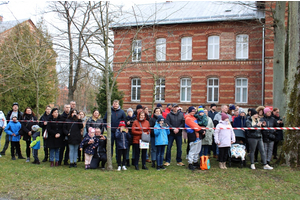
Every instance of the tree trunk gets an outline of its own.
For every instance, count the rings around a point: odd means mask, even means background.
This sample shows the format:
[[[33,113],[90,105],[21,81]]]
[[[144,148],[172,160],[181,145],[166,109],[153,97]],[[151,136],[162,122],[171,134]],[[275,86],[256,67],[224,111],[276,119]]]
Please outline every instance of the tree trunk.
[[[274,107],[278,107],[281,113],[285,113],[285,101],[286,97],[284,92],[285,72],[285,49],[286,35],[285,18],[286,2],[284,1],[277,1],[275,10],[274,15],[274,22],[276,23],[274,29],[274,46],[273,69],[273,105]]]
[[[156,84],[157,78],[154,74],[153,79],[154,82],[153,86],[153,90],[152,103],[152,114],[154,112],[155,106],[154,107],[156,92]]]
[[[300,58],[299,43],[300,39],[299,38],[300,34],[299,33],[300,24],[299,11],[299,2],[295,1],[291,1],[289,4],[289,49],[288,56],[289,54],[288,76],[287,89],[286,87],[287,95],[287,99],[286,103],[287,108],[286,113],[287,118],[286,121],[285,126],[292,127],[298,127],[300,123],[299,108],[300,110],[300,85],[299,62]],[[292,167],[296,167],[300,165],[300,130],[287,130],[286,133],[283,149],[284,160],[287,165]]]

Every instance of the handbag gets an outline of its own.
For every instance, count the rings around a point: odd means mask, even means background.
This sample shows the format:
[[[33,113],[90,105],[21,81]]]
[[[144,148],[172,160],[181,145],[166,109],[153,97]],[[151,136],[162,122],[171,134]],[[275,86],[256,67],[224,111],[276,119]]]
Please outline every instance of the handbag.
[[[270,133],[269,133],[268,137],[271,141],[275,141],[276,137],[274,134]]]
[[[46,129],[43,134],[43,138],[46,139],[48,138],[48,134],[47,129]]]
[[[210,169],[210,161],[208,157],[209,156],[201,156],[200,159],[200,169],[202,170],[206,170]]]
[[[138,123],[140,124],[142,131],[142,137],[141,138],[143,142],[145,142],[149,143],[150,141],[150,134],[148,134],[144,133],[143,128],[140,122]]]
[[[139,140],[139,148],[142,149],[149,149],[149,143],[147,142],[145,142],[141,140]]]

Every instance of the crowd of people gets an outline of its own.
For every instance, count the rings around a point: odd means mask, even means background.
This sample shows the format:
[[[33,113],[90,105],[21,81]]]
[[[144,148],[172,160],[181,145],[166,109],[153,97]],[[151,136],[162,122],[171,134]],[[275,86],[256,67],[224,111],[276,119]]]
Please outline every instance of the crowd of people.
[[[260,106],[255,109],[249,108],[246,113],[244,109],[234,105],[223,105],[218,113],[216,104],[211,104],[209,110],[203,106],[195,107],[191,106],[184,113],[178,104],[168,104],[165,111],[159,103],[151,115],[147,107],[138,104],[135,111],[131,108],[127,109],[127,115],[121,108],[118,100],[114,100],[111,109],[111,156],[115,155],[118,167],[117,171],[125,170],[132,165],[138,170],[140,156],[143,170],[148,170],[146,163],[151,163],[156,170],[165,170],[167,166],[171,165],[171,151],[175,139],[176,142],[176,164],[180,167],[185,166],[182,160],[182,144],[187,142],[186,157],[188,164],[188,169],[193,170],[199,168],[199,156],[210,156],[212,151],[213,157],[218,160],[220,169],[227,169],[226,164],[231,145],[237,141],[233,128],[260,127],[284,127],[283,122],[279,114],[279,109]],[[23,114],[19,109],[18,103],[13,103],[12,108],[5,117],[4,113],[0,110],[0,141],[3,129],[6,133],[4,146],[0,154],[3,155],[11,144],[11,160],[26,159],[26,162],[30,162],[31,148],[33,155],[33,164],[40,164],[38,153],[43,138],[44,158],[42,162],[50,161],[50,167],[67,165],[71,168],[76,167],[78,162],[85,161],[85,169],[105,168],[107,158],[107,138],[104,134],[109,116],[106,114],[102,119],[98,110],[94,110],[91,117],[87,118],[84,112],[76,110],[76,102],[72,101],[64,106],[64,112],[60,115],[58,109],[47,106],[43,115],[38,120],[31,107],[26,107]],[[271,164],[272,157],[277,160],[278,143],[283,139],[283,131],[271,129],[254,129],[252,130],[244,130],[246,150],[250,158],[250,169],[256,169],[254,164],[258,162],[258,152],[260,152],[263,169],[272,169]],[[22,154],[20,146],[21,137],[26,142],[26,158]]]

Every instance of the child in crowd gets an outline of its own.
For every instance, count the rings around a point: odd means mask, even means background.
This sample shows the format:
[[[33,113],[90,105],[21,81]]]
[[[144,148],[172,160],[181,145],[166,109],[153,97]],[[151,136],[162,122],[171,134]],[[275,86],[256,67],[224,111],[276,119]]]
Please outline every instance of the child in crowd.
[[[91,127],[88,130],[88,134],[86,136],[82,141],[80,144],[80,150],[81,152],[84,146],[86,148],[84,149],[85,155],[85,170],[90,169],[90,167],[91,161],[95,152],[95,151],[99,144],[99,138],[98,140],[95,136],[95,129]]]
[[[24,159],[21,154],[20,147],[20,137],[19,132],[21,128],[21,123],[17,121],[17,116],[13,116],[11,121],[9,121],[9,122],[4,130],[5,131],[8,136],[9,134],[9,139],[11,142],[11,152],[12,160],[16,160],[14,152],[15,147],[16,148],[16,152],[18,156],[19,159]]]
[[[166,168],[163,165],[163,160],[165,148],[166,145],[168,145],[168,135],[170,134],[170,130],[165,126],[169,126],[168,125],[164,126],[164,118],[160,115],[157,117],[156,124],[154,127],[155,141],[155,145],[157,149],[156,156],[157,166],[157,170],[164,169]]]
[[[206,127],[208,123],[208,121],[207,117],[204,112],[204,110],[201,106],[201,108],[198,108],[198,114],[193,115],[196,117],[198,125],[202,127]]]
[[[134,165],[134,153],[135,155],[134,149],[132,145],[133,143],[132,144],[133,137],[131,128],[133,123],[136,119],[136,116],[135,116],[132,108],[128,108],[127,111],[127,115],[125,119],[126,126],[130,129],[128,129],[128,133],[129,133],[131,137],[129,141],[127,152],[126,159],[126,163],[127,167],[130,167],[129,156],[130,146],[132,146],[132,165]]]
[[[118,152],[117,157],[118,171],[121,171],[121,165],[122,163],[122,168],[123,170],[127,170],[126,165],[125,167],[126,161],[126,157],[129,141],[131,137],[129,133],[128,134],[128,129],[126,129],[125,121],[120,121],[118,128],[115,133],[117,148]],[[123,161],[121,164],[121,157],[123,154]]]
[[[40,164],[40,162],[38,158],[38,151],[40,148],[40,132],[38,130],[41,128],[37,125],[33,125],[31,129],[32,130],[32,134],[30,148],[32,148],[34,160],[32,163],[33,164]]]

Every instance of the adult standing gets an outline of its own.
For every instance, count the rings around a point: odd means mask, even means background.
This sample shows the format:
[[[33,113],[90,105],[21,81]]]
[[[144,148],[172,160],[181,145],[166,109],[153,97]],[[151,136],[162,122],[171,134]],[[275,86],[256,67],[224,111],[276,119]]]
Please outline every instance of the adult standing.
[[[138,170],[139,170],[138,164],[139,160],[140,152],[139,143],[139,139],[140,141],[143,132],[146,134],[150,134],[150,126],[149,122],[145,119],[145,113],[142,111],[140,111],[137,116],[137,120],[135,120],[132,126],[133,142],[133,146],[135,150],[135,169]],[[142,169],[148,170],[148,168],[146,166],[146,157],[147,149],[142,149]]]
[[[167,107],[163,112],[162,116],[166,119],[167,115],[171,112],[172,108],[172,104],[167,104]]]
[[[21,122],[22,128],[21,126],[21,131],[23,138],[24,141],[26,141],[26,154],[27,158],[26,162],[30,162],[30,150],[31,137],[32,133],[31,128],[33,125],[38,125],[37,118],[35,115],[35,114],[30,107],[26,107],[23,114],[22,119],[23,121]]]
[[[87,135],[85,134],[89,131],[86,130],[86,124],[87,120],[86,115],[84,111],[79,111],[79,114],[81,119],[83,123],[83,128],[81,130],[81,140],[83,140],[83,138]],[[78,162],[82,161],[83,163],[85,160],[85,155],[84,150],[82,151],[81,152],[79,147],[78,152]],[[81,157],[81,153],[82,155],[82,160]]]
[[[12,110],[9,111],[6,116],[6,120],[8,121],[12,120],[13,115],[14,116],[17,116],[17,119],[18,121],[22,119],[23,114],[20,110],[19,112],[19,104],[16,102],[14,102],[12,106]],[[8,149],[9,143],[9,135],[6,134],[5,139],[5,143],[3,148],[1,152],[0,153],[1,155],[5,155],[5,151]]]
[[[100,128],[96,127],[95,130],[95,137],[99,140],[99,144],[97,148],[97,151],[95,151],[94,155],[91,161],[90,168],[91,169],[95,169],[99,167],[100,161],[101,163],[101,168],[103,169],[105,168],[105,164],[107,161],[106,147],[107,141],[105,136],[101,134],[101,132]]]
[[[218,112],[216,111],[217,107],[217,105],[213,103],[212,105],[211,103],[210,110],[208,112],[208,116],[213,120],[215,116]]]
[[[156,157],[157,149],[155,145],[155,138],[154,129],[153,129],[156,124],[157,118],[158,120],[158,116],[162,116],[162,113],[160,108],[158,107],[157,106],[154,110],[153,116],[154,117],[150,118],[149,123],[151,128],[150,137],[150,142],[151,150],[150,148],[152,163],[152,167],[155,168]]]
[[[51,113],[51,107],[48,105],[45,110],[44,114],[41,116],[39,125],[42,129],[42,137],[47,127],[47,124],[49,120],[52,116],[50,113]],[[47,143],[48,139],[43,137],[43,141],[44,151],[45,156],[43,160],[42,161],[42,162],[46,162],[48,159],[49,152],[48,150]]]
[[[115,141],[115,133],[119,125],[120,121],[125,121],[126,115],[124,111],[121,108],[119,104],[119,100],[114,100],[113,102],[113,106],[111,108],[111,153],[112,155],[110,156],[113,156],[113,148]],[[106,125],[107,121],[107,112],[104,117],[103,121]],[[117,146],[116,148],[116,159],[117,157]]]
[[[264,148],[266,155],[267,164],[270,165],[270,162],[272,158],[274,142],[276,138],[276,132],[273,128],[272,130],[262,130],[264,146]],[[271,111],[269,108],[265,108],[264,111],[264,117],[260,119],[260,122],[262,122],[262,127],[277,127],[278,125],[276,119],[274,119],[271,115]]]
[[[208,112],[208,118],[209,116],[212,120],[213,122],[215,115],[219,112],[215,111],[217,110],[217,105],[213,103],[212,105],[211,103],[210,110]],[[211,153],[211,149],[213,152],[213,157],[216,158],[217,158],[218,152],[218,148],[214,141],[214,136],[212,136],[212,145],[210,150],[209,151],[209,156]],[[216,127],[215,123],[214,122],[214,127]]]
[[[75,110],[76,108],[76,102],[74,101],[70,101],[70,106],[71,110]]]
[[[103,119],[102,121],[101,116],[98,110],[96,108],[93,112],[91,117],[87,120],[86,125],[86,132],[88,132],[88,129],[91,127],[95,129],[95,128],[99,128],[102,134],[104,129],[103,124]]]
[[[81,141],[81,130],[83,127],[83,125],[82,120],[81,120],[77,110],[71,110],[67,120],[63,127],[63,129],[64,135],[68,137],[69,152],[70,166],[68,167],[77,167],[77,163],[76,165],[78,154],[78,148]]]
[[[1,146],[1,139],[2,133],[6,126],[7,126],[7,122],[4,114],[1,110],[0,112],[0,148]],[[0,156],[1,158],[1,153]]]
[[[213,140],[212,142],[212,139],[214,131],[214,125],[212,119],[208,116],[208,112],[207,109],[204,108],[204,112],[207,116],[207,120],[208,122],[206,127],[211,129],[207,129],[206,131],[205,138],[202,139],[202,146],[200,154],[200,156],[205,155],[205,156],[209,155],[209,149],[211,148]]]
[[[169,166],[171,161],[171,151],[174,140],[176,141],[177,154],[176,157],[177,165],[180,166],[185,166],[182,162],[182,157],[181,159],[182,153],[182,129],[180,128],[184,128],[185,122],[184,116],[182,112],[178,109],[178,104],[174,104],[173,103],[171,112],[167,115],[166,120],[166,122],[170,128],[170,133],[168,136],[168,144],[167,149],[165,166]]]
[[[69,155],[69,148],[67,138],[66,136],[63,140],[63,144],[61,148],[60,147],[59,156],[59,161],[58,165],[62,165],[61,164],[64,159],[64,165],[68,165]],[[62,121],[65,122],[67,119],[70,113],[70,104],[65,104],[64,107],[64,111],[60,116]],[[64,153],[65,151],[65,155]]]
[[[277,133],[276,136],[274,143],[273,152],[274,159],[277,159],[277,153],[278,145],[279,141],[280,141],[284,139],[283,136],[283,130],[276,130]],[[280,116],[279,112],[279,108],[273,108],[272,117],[276,119],[277,121],[278,126],[280,127],[284,127],[284,124]]]
[[[50,152],[50,158],[49,156],[50,163],[50,167],[53,167],[54,165],[54,159],[55,161],[55,166],[58,166],[59,158],[59,149],[63,146],[64,138],[65,138],[63,132],[63,123],[61,123],[62,118],[59,116],[57,108],[53,108],[50,113],[50,116],[48,120],[47,126],[46,126],[48,134],[47,143],[47,148],[49,148]]]

